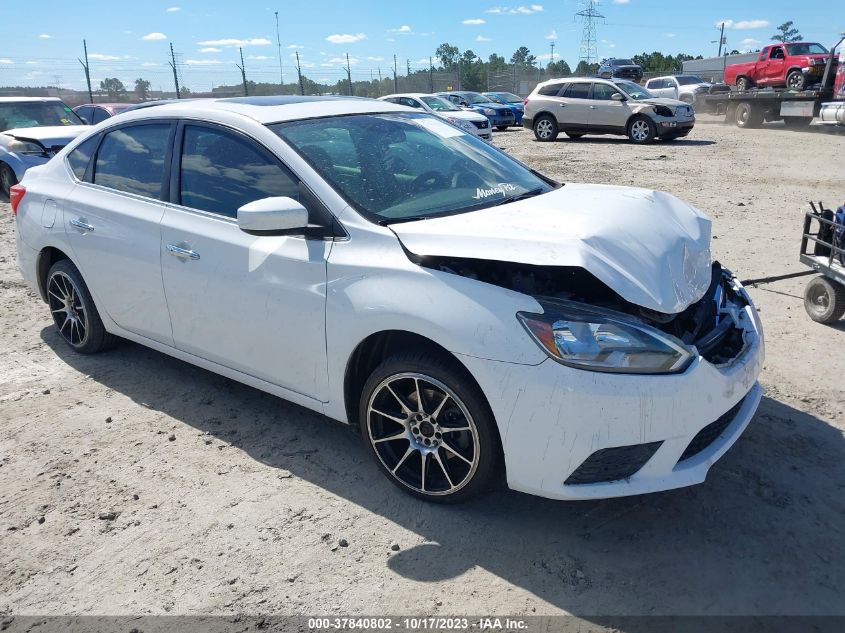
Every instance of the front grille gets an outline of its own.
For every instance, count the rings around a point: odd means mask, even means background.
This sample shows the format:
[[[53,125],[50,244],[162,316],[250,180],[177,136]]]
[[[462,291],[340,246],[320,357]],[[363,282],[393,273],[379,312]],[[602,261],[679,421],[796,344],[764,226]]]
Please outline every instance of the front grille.
[[[578,485],[610,482],[629,478],[638,472],[656,452],[662,444],[662,442],[651,443],[604,449],[595,452],[586,460],[565,481],[565,485]]]
[[[485,120],[483,121],[472,121],[473,124],[479,129],[487,129],[489,126],[489,120]]]
[[[720,417],[714,422],[705,427],[695,436],[682,455],[678,462],[678,464],[697,455],[713,444],[723,433],[735,419],[745,401],[745,398],[731,409]]]

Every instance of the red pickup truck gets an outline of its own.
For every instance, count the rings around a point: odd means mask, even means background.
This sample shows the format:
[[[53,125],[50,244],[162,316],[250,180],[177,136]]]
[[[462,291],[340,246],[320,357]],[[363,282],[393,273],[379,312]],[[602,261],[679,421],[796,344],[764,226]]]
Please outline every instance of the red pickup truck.
[[[724,80],[727,85],[735,85],[740,90],[747,90],[753,87],[786,87],[793,90],[802,90],[807,86],[820,81],[830,54],[825,47],[817,43],[795,42],[796,43],[777,44],[764,47],[753,62],[730,65],[726,67]]]

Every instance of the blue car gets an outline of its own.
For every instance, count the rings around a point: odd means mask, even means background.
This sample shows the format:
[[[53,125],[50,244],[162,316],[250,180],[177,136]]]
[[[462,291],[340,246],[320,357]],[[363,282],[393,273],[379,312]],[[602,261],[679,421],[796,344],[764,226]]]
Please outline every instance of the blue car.
[[[493,102],[490,98],[476,92],[466,91],[455,91],[449,92],[438,93],[438,96],[444,97],[457,105],[468,108],[486,116],[490,120],[491,126],[501,131],[507,130],[505,129],[516,124],[516,120],[513,112],[508,106]]]
[[[19,182],[28,168],[45,163],[68,143],[89,128],[64,102],[56,98],[6,97],[0,99],[0,192],[8,198],[11,187]]]
[[[524,100],[517,95],[507,92],[485,92],[484,95],[494,102],[504,105],[510,108],[515,116],[515,126],[521,126],[524,113]]]

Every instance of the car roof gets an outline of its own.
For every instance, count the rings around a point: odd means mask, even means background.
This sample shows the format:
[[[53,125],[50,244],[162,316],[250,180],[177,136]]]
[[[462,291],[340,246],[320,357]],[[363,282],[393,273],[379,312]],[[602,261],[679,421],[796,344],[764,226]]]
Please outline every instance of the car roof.
[[[55,97],[0,97],[0,103],[32,102],[52,102],[63,103],[62,99]]]
[[[204,113],[211,115],[223,112],[233,113],[248,117],[262,124],[323,117],[356,114],[388,112],[407,112],[403,106],[368,98],[326,96],[261,96],[231,98],[184,100],[176,100],[151,107],[134,109],[121,115],[123,120],[146,118],[152,115],[159,117],[200,116]]]
[[[396,93],[394,94],[390,94],[379,98],[380,100],[388,98],[404,97],[419,98],[423,97],[440,96],[433,93]]]

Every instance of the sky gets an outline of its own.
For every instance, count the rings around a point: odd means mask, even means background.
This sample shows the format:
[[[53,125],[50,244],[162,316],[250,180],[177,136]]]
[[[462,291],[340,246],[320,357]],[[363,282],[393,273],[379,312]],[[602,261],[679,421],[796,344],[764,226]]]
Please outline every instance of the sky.
[[[311,0],[295,2],[288,0],[229,0],[39,1],[3,0],[5,29],[0,44],[0,85],[59,85],[65,88],[84,89],[84,75],[78,59],[83,55],[82,39],[87,40],[92,81],[96,86],[103,77],[118,77],[131,89],[137,77],[148,79],[153,89],[173,90],[172,72],[168,64],[171,42],[178,55],[181,82],[194,91],[207,91],[218,85],[239,83],[239,47],[242,47],[248,80],[279,82],[279,59],[275,15],[278,11],[284,82],[295,81],[295,54],[299,52],[304,74],[316,80],[332,83],[344,77],[347,53],[355,80],[392,74],[393,56],[397,55],[401,76],[409,61],[412,69],[428,68],[428,59],[444,41],[485,58],[494,52],[508,59],[518,47],[525,45],[546,65],[554,42],[556,60],[563,58],[574,68],[580,56],[582,21],[575,15],[585,4],[580,0],[542,1],[536,4],[502,4],[495,0]],[[660,0],[601,0],[597,10],[606,17],[596,21],[598,57],[628,57],[643,51],[715,56],[718,44],[718,24],[725,23],[728,49],[755,49],[768,42],[779,24],[792,19],[806,40],[831,45],[845,29],[845,11],[830,0],[757,0],[666,3]]]

